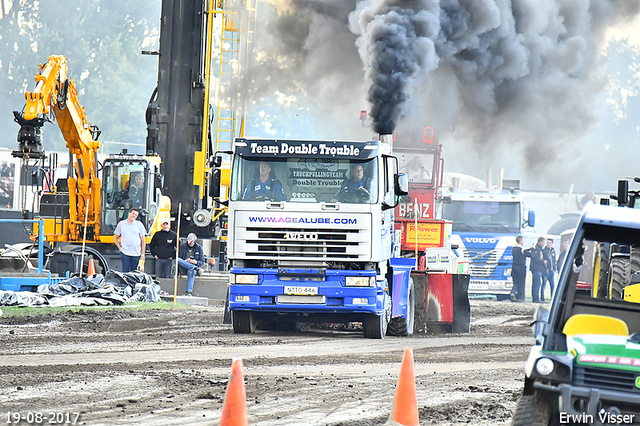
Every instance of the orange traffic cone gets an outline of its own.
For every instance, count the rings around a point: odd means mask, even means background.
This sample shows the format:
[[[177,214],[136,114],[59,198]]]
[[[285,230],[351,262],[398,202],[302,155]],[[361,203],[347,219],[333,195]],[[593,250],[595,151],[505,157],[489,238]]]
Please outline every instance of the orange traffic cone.
[[[242,359],[237,358],[232,362],[231,375],[227,387],[219,426],[248,426],[248,412],[246,400],[246,393],[243,375],[243,366]]]
[[[389,420],[388,425],[419,426],[419,421],[417,401],[417,395],[414,371],[413,350],[407,347],[404,352],[402,363],[395,396],[394,402]]]
[[[89,259],[88,267],[87,276],[91,276],[95,274],[96,273],[95,270],[94,260],[93,259]]]

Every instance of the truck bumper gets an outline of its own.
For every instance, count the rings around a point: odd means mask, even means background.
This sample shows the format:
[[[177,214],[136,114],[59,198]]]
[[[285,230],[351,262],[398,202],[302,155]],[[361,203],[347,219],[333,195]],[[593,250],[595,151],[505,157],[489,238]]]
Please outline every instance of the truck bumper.
[[[325,270],[320,273],[298,270],[279,270],[244,268],[232,268],[233,280],[239,275],[257,275],[259,284],[239,284],[231,283],[229,287],[229,310],[250,310],[254,312],[268,312],[281,314],[294,313],[308,316],[314,314],[372,314],[381,315],[384,311],[384,302],[386,281],[376,282],[375,287],[350,287],[345,286],[346,276],[367,277],[375,277],[375,271],[357,271]]]
[[[509,294],[513,286],[512,280],[493,280],[483,279],[471,277],[469,284],[469,293],[478,294]]]

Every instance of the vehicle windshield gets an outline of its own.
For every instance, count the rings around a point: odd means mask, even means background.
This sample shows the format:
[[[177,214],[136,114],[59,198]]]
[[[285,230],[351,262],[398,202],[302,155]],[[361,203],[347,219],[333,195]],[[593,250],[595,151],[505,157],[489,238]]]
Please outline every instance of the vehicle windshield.
[[[512,202],[452,200],[450,204],[443,204],[443,218],[449,220],[453,220],[453,232],[484,232],[507,233],[518,233],[522,221],[520,215],[520,204]]]
[[[232,180],[230,186],[230,199],[234,201],[253,201],[320,202],[364,203],[376,203],[378,199],[378,168],[377,159],[362,161],[352,161],[340,159],[280,158],[251,158],[236,156],[233,165]]]
[[[119,221],[127,218],[128,213],[131,208],[137,208],[141,210],[138,220],[142,221],[148,230],[148,220],[146,212],[149,206],[149,197],[153,196],[147,188],[146,182],[148,178],[144,163],[118,162],[105,164],[104,169],[104,201],[105,207],[104,211],[103,230],[106,235],[110,235]]]
[[[407,175],[409,182],[424,183],[433,183],[434,178],[433,174],[434,162],[434,153],[413,153],[409,154],[405,153],[399,153],[397,157],[399,164],[399,172]]]
[[[568,259],[566,264],[558,266],[565,267],[569,265],[573,266],[569,270],[569,283],[579,290],[584,290],[593,297],[638,303],[638,297],[631,297],[631,291],[625,296],[625,287],[638,283],[637,273],[640,256],[640,231],[635,229],[608,227],[602,227],[595,225],[585,225],[585,233],[572,260]]]

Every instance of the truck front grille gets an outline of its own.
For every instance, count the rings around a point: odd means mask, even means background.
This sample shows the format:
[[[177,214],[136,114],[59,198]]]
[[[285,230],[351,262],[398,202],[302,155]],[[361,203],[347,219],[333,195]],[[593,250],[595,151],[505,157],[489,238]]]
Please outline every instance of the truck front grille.
[[[246,256],[263,259],[291,258],[318,258],[326,260],[357,260],[367,244],[362,239],[359,229],[324,229],[311,231],[307,229],[280,229],[246,228],[247,237],[245,241]]]

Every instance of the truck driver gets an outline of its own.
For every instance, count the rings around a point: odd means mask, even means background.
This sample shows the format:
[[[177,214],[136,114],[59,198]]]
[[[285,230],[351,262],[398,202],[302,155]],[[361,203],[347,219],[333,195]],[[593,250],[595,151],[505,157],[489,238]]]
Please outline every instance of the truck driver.
[[[247,185],[243,194],[242,200],[253,200],[258,201],[262,200],[277,201],[285,201],[285,195],[280,181],[271,175],[272,168],[269,162],[264,161],[260,163],[259,170],[259,174],[258,178],[252,178]]]
[[[362,164],[353,164],[351,167],[351,177],[345,180],[339,190],[335,195],[331,202],[354,202],[363,203],[371,201],[372,189],[372,179],[364,176],[364,170]]]

